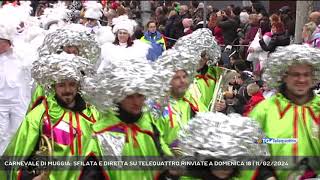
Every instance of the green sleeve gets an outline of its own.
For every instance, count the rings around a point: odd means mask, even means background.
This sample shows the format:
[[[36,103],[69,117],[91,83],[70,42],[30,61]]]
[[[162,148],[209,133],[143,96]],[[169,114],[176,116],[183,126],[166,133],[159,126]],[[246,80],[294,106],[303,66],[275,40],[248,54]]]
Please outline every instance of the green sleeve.
[[[45,96],[45,92],[43,87],[39,85],[37,85],[36,88],[33,93],[31,99],[31,101],[28,108],[28,112],[30,112],[32,109],[35,103],[39,100],[40,100],[40,98]]]
[[[4,153],[4,156],[20,157],[18,159],[15,158],[15,162],[16,160],[21,160],[29,158],[31,156],[35,149],[39,138],[40,133],[40,129],[42,116],[44,112],[44,106],[42,105],[37,107],[28,114],[24,119],[17,132],[13,138],[12,139]],[[13,169],[11,173],[12,177],[11,179],[16,176],[17,176],[17,169]]]
[[[255,106],[251,112],[250,112],[248,116],[254,120],[258,121],[259,122],[262,129],[264,129],[265,124],[264,123],[267,116],[266,117],[267,113],[266,115],[267,111],[269,105],[270,107],[270,103],[268,103],[268,100],[265,100],[261,102],[256,106]]]

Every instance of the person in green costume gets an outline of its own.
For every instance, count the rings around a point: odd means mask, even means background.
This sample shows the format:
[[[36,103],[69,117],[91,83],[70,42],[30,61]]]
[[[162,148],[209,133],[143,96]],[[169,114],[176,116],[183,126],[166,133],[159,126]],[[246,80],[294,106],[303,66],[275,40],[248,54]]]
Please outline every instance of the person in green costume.
[[[94,35],[88,34],[85,29],[82,25],[70,24],[61,29],[57,29],[57,30],[46,35],[42,44],[38,51],[40,57],[46,55],[54,54],[58,54],[64,52],[70,54],[74,54],[74,55],[89,59],[93,63],[97,62],[100,56],[100,48],[97,43],[95,39]],[[28,112],[38,105],[45,97],[45,92],[42,86],[36,84],[33,92],[31,97],[31,101],[29,105]]]
[[[213,97],[215,86],[216,88],[216,83],[217,83],[222,72],[222,69],[217,66],[211,66],[213,65],[208,66],[208,64],[211,64],[209,60],[209,58],[205,50],[201,54],[201,59],[197,70],[198,74],[195,77],[193,82],[190,86],[189,90],[195,98],[200,99],[201,102],[209,109],[210,109],[211,104],[210,104]]]
[[[153,114],[145,104],[145,99],[153,99],[161,101],[164,97],[168,84],[164,87],[165,82],[169,82],[171,75],[170,71],[162,71],[150,65],[146,59],[124,59],[120,62],[113,62],[107,67],[86,81],[90,83],[83,88],[88,88],[86,96],[88,97],[89,101],[102,111],[106,113],[100,117],[96,124],[92,125],[95,134],[99,140],[102,154],[115,156],[121,159],[125,156],[132,157],[139,157],[146,161],[148,157],[156,157],[160,158],[164,156],[171,156],[172,154],[170,150],[162,138],[162,133],[156,125],[157,118],[156,114]],[[105,170],[109,173],[111,180],[144,179],[149,180],[156,179],[161,172],[160,171],[144,169],[133,170],[115,169],[110,169],[106,166]]]
[[[52,147],[52,153],[53,159],[56,157],[73,157],[78,156],[83,161],[90,159],[98,159],[94,157],[101,156],[97,139],[92,138],[92,126],[100,116],[95,107],[86,103],[79,93],[80,81],[83,77],[83,74],[88,74],[93,71],[93,65],[87,59],[70,54],[62,53],[43,56],[34,62],[32,71],[33,77],[47,92],[51,92],[44,100],[31,111],[26,116],[14,137],[11,141],[4,154],[5,156],[20,157],[16,160],[25,160],[31,157],[38,149],[37,145],[42,135],[48,138]],[[102,170],[95,169],[96,174],[89,173],[85,167],[80,170],[52,170],[48,173],[32,174],[27,171],[17,167],[12,167],[10,172],[7,172],[8,179],[27,179],[35,176],[40,179],[46,177],[50,179],[78,179],[87,178],[92,176],[101,177],[108,179],[108,175]]]
[[[276,52],[272,53],[266,63],[265,73],[263,75],[269,86],[274,88],[278,87],[278,93],[258,104],[249,114],[250,117],[256,120],[260,123],[263,130],[268,138],[293,138],[297,140],[295,143],[269,144],[270,154],[275,158],[279,156],[289,156],[285,159],[289,164],[286,169],[276,169],[275,174],[271,174],[263,179],[271,178],[280,180],[291,179],[299,179],[313,178],[319,176],[319,162],[311,157],[320,157],[320,125],[319,116],[320,110],[319,106],[320,100],[319,96],[315,95],[312,90],[312,87],[319,75],[320,60],[320,50],[302,45],[291,45],[285,47],[279,48]],[[242,179],[262,179],[258,176],[263,173],[256,170],[255,172],[243,172]],[[299,166],[302,161],[306,162],[305,157],[309,158],[307,164],[303,166]],[[294,170],[295,167],[300,170]]]

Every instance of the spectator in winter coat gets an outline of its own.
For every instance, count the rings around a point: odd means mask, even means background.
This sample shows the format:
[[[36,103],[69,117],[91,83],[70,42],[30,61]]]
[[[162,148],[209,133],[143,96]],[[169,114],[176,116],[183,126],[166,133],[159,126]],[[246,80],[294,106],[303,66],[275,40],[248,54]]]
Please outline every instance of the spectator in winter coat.
[[[236,31],[239,26],[239,24],[237,24],[237,22],[231,15],[230,11],[219,11],[217,14],[217,24],[222,30],[222,32],[224,40],[225,45],[229,45],[234,43],[234,41],[237,37],[237,31]]]
[[[240,44],[243,45],[249,45],[254,39],[259,27],[259,22],[258,15],[256,14],[250,14],[249,19],[249,23],[250,27],[248,28],[246,33],[244,39],[240,39]],[[243,50],[243,53],[241,54],[244,59],[246,59],[247,53],[247,48],[246,46]]]
[[[183,31],[183,27],[180,15],[174,10],[172,10],[169,15],[168,19],[166,23],[165,31],[165,35],[170,38],[177,39],[178,39],[184,35]],[[172,47],[176,41],[168,39],[168,48]]]
[[[166,51],[166,47],[164,39],[160,33],[156,28],[156,22],[154,21],[149,21],[147,24],[148,31],[147,29],[146,33],[145,31],[143,36],[140,40],[151,45],[151,47],[149,50],[147,57],[147,59],[151,61],[155,61],[162,53],[165,49]]]
[[[216,13],[212,13],[210,16],[210,18],[208,23],[208,27],[212,32],[216,40],[219,45],[223,45],[224,43],[224,39],[222,33],[222,29],[218,26],[217,25],[217,17]]]
[[[262,36],[258,37],[260,38],[259,42],[261,47],[264,51],[273,52],[275,51],[276,47],[281,46],[286,46],[290,44],[290,38],[286,31],[285,30],[283,23],[279,22],[272,24],[272,30],[271,28],[272,34],[272,36],[270,41],[268,45],[266,45],[266,44],[262,38]]]

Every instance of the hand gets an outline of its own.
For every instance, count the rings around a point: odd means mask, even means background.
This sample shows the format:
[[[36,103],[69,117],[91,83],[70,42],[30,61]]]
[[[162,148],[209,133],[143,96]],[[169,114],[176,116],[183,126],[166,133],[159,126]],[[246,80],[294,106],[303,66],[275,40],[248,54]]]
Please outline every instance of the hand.
[[[218,112],[224,111],[226,108],[226,102],[223,100],[219,101],[218,100],[215,104],[215,106],[214,110]]]
[[[265,180],[276,180],[276,178],[274,177],[270,177]]]
[[[240,28],[238,28],[237,31],[238,32],[242,31],[242,29]]]
[[[48,179],[49,176],[48,175],[46,172],[44,172],[39,175],[33,178],[32,180],[43,180]]]

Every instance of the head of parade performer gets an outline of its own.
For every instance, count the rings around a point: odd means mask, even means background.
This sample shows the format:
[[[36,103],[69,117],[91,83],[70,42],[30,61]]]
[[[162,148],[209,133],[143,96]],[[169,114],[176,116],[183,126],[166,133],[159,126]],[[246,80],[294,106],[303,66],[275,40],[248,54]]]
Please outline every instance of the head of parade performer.
[[[275,88],[279,87],[279,92],[292,101],[297,104],[300,105],[304,104],[308,102],[312,99],[314,95],[312,89],[313,86],[320,74],[319,72],[320,62],[319,60],[320,56],[320,50],[310,47],[306,45],[291,45],[279,48],[270,56],[266,65],[266,69],[263,77],[266,81],[269,86]],[[281,65],[278,63],[281,62]]]
[[[62,103],[63,103],[65,107],[72,108],[74,107],[76,103],[75,99],[79,89],[79,82],[73,79],[65,79],[58,82],[57,82],[52,86],[54,86],[54,90],[56,95],[56,99]]]
[[[54,94],[54,97],[61,106],[69,109],[74,110],[84,107],[84,102],[81,97],[79,93],[80,87],[80,82],[84,74],[89,74],[93,69],[93,65],[87,59],[64,52],[60,54],[53,54],[40,57],[40,58],[33,63],[32,74],[33,78],[41,85],[44,87],[46,92]]]
[[[171,96],[172,96],[177,99],[182,98],[185,94],[190,84],[190,79],[187,72],[184,70],[177,70],[173,76],[170,83],[171,87],[170,92]]]
[[[113,44],[118,45],[126,44],[127,46],[128,47],[133,45],[133,43],[132,36],[134,32],[134,27],[138,24],[133,20],[129,19],[127,15],[123,15],[116,18],[113,18],[112,22],[113,26],[113,31],[116,36],[114,41]]]
[[[93,1],[89,1],[85,3],[84,2],[85,9],[86,9],[84,14],[84,18],[86,18],[86,21],[85,26],[87,27],[91,27],[91,28],[95,26],[99,26],[99,21],[103,14],[102,13],[102,7],[101,3],[100,3]]]

